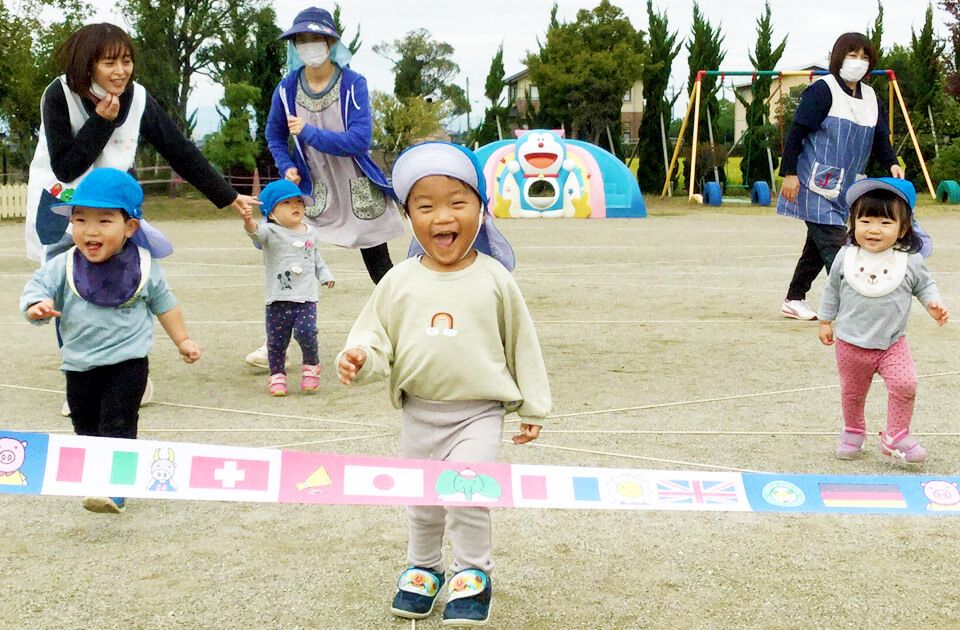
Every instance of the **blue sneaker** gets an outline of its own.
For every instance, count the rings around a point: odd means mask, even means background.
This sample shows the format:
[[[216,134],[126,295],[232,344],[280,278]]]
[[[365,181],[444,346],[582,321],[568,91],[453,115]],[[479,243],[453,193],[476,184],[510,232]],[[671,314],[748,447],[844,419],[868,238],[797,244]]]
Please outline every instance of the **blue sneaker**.
[[[391,613],[401,617],[411,619],[421,619],[429,616],[432,611],[438,595],[445,580],[444,573],[418,567],[410,567],[402,573],[398,580],[398,589],[391,606]]]
[[[107,513],[118,514],[122,513],[126,499],[119,497],[85,497],[82,502],[82,506],[88,510],[97,513]]]
[[[451,579],[448,585],[448,599],[443,616],[443,625],[450,627],[476,627],[485,625],[489,618],[492,595],[492,583],[490,577],[483,571],[476,569],[469,569],[457,573]]]

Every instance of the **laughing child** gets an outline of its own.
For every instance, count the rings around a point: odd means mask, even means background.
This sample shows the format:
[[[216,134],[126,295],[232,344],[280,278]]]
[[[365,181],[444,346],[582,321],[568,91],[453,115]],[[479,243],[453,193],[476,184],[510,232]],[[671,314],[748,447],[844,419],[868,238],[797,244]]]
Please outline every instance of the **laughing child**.
[[[517,410],[522,419],[516,445],[536,439],[552,401],[537,335],[520,290],[509,271],[513,268],[513,252],[486,212],[485,179],[473,152],[452,144],[432,142],[411,147],[400,156],[393,169],[393,185],[404,206],[420,253],[393,267],[378,285],[349,333],[345,349],[337,359],[342,383],[364,383],[389,378],[392,403],[402,410],[401,457],[471,462],[495,462],[502,438],[504,413]],[[454,555],[444,616],[445,626],[478,626],[487,623],[493,589],[490,576],[493,566],[489,509],[480,507],[416,507],[407,508],[409,529],[408,568],[400,576],[391,611],[401,617],[417,619],[429,616],[445,579],[441,545],[447,518]]]
[[[48,323],[52,317],[60,317],[61,350],[72,422],[78,435],[136,439],[139,405],[148,379],[148,355],[152,346],[155,315],[187,364],[200,359],[201,349],[186,333],[183,316],[158,264],[152,261],[170,254],[173,249],[165,237],[142,218],[143,191],[135,179],[125,172],[109,168],[96,168],[78,185],[70,202],[53,205],[52,211],[70,217],[74,247],[46,262],[25,286],[19,304],[27,319],[36,324]],[[120,513],[124,507],[124,498],[86,497],[82,506],[94,512]]]

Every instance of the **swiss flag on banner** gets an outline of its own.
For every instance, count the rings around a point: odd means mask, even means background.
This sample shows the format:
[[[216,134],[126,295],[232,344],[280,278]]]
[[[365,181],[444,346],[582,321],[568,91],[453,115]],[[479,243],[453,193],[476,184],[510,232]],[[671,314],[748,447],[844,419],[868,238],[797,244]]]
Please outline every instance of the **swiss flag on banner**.
[[[263,491],[268,489],[268,485],[270,462],[265,460],[256,460],[192,456],[189,487],[200,489],[218,489]]]

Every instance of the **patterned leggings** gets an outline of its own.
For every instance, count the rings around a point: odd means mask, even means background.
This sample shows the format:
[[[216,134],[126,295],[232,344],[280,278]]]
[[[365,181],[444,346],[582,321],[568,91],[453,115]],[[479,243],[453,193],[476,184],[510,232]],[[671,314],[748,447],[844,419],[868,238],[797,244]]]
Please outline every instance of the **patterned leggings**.
[[[291,333],[301,348],[304,365],[319,365],[319,352],[317,336],[317,313],[316,302],[300,302],[276,301],[266,306],[266,325],[268,358],[271,375],[285,372],[285,354],[290,341]]]
[[[842,410],[846,428],[856,433],[863,433],[866,427],[864,415],[865,402],[874,374],[879,374],[885,383],[888,393],[887,434],[892,436],[909,427],[914,407],[916,390],[918,384],[913,360],[905,337],[901,337],[898,341],[885,350],[861,348],[837,339],[836,346],[836,356],[840,380]]]

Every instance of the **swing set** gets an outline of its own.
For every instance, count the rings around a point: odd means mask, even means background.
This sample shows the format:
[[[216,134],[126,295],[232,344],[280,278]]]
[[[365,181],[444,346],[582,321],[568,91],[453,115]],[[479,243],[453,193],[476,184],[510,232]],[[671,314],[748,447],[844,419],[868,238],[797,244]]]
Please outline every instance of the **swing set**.
[[[683,144],[686,126],[692,111],[694,116],[693,138],[688,181],[688,201],[692,201],[701,195],[694,195],[694,189],[701,102],[702,82],[705,77],[719,76],[721,86],[727,76],[751,76],[754,83],[759,76],[778,77],[777,88],[770,94],[767,103],[779,94],[781,152],[783,147],[783,78],[790,76],[806,76],[811,83],[815,76],[830,74],[825,70],[793,71],[738,71],[700,70],[697,74],[680,130],[679,137],[666,173],[666,180],[660,197],[665,198],[670,187],[671,178]],[[888,96],[889,140],[893,145],[894,97],[898,102],[927,185],[932,198],[937,198],[908,112],[894,70],[874,70],[870,76],[886,76],[888,80]],[[763,205],[770,205],[770,190],[774,188],[773,165],[772,158],[768,149],[768,158],[771,174],[771,187],[767,187],[766,182],[755,182],[751,190],[751,202]],[[711,205],[720,205],[722,193],[716,166],[714,166],[715,182],[706,183],[703,188],[702,202]],[[709,129],[711,149],[714,144],[711,124]],[[746,182],[743,186],[728,185],[728,188],[748,188]],[[745,136],[746,131],[734,143],[734,147]]]

